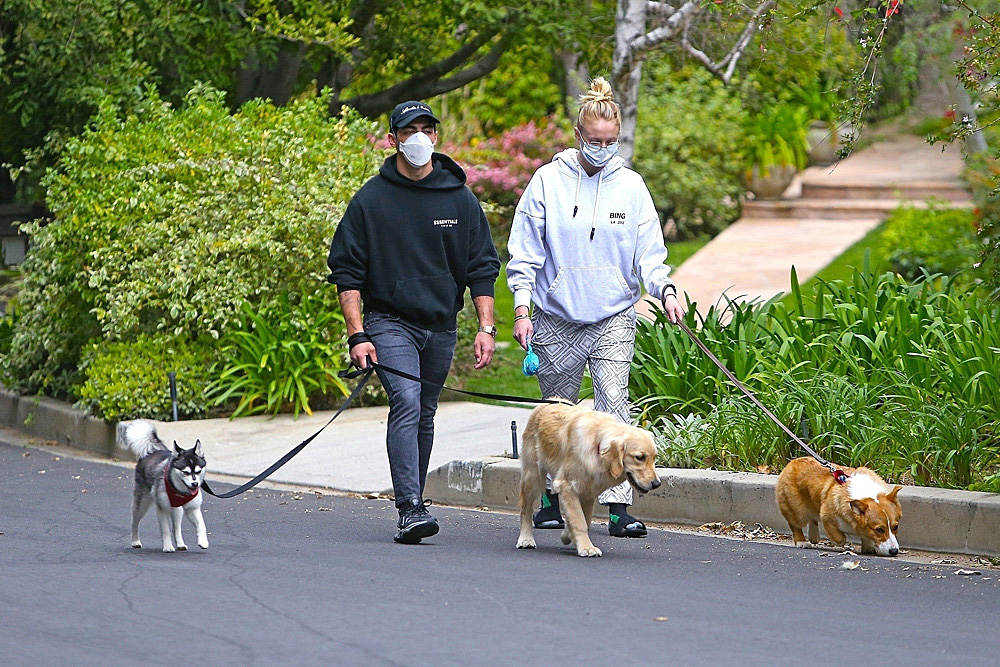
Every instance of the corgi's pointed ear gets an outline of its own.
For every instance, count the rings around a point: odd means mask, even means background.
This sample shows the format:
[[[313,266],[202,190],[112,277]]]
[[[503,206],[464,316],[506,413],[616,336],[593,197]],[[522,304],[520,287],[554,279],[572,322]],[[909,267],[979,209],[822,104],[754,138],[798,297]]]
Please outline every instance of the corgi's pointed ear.
[[[600,456],[608,472],[614,479],[622,476],[624,472],[624,448],[619,440],[612,438],[607,438],[601,442],[599,450]]]
[[[902,486],[897,485],[886,495],[886,499],[891,502],[897,502],[897,495],[900,490],[902,490]]]
[[[196,439],[194,450],[196,455],[200,457],[203,456],[203,448],[200,439]]]
[[[175,452],[177,455],[181,455],[183,451],[178,444],[176,440],[174,440],[173,443]]]
[[[855,513],[859,515],[864,515],[868,508],[868,499],[856,499],[850,501],[850,504]]]

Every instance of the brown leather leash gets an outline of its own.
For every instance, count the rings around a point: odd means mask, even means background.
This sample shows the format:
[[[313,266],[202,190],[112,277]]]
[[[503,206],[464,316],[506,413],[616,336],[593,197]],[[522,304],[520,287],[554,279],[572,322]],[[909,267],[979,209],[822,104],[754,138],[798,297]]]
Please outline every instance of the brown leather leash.
[[[776,424],[798,445],[819,463],[830,470],[838,484],[844,484],[848,476],[845,472],[823,458],[811,448],[775,416],[767,407],[763,405],[709,349],[682,320],[678,320],[677,324],[726,376],[748,398]]]

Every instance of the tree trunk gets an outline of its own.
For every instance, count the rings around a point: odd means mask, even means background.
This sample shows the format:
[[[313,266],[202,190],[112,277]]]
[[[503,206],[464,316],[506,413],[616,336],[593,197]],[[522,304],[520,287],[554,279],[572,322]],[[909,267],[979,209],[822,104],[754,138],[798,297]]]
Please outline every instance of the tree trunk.
[[[577,104],[580,96],[588,88],[590,76],[587,62],[582,59],[578,51],[566,49],[558,51],[558,57],[561,62],[564,72],[563,81],[564,109],[567,117],[575,120],[577,113]]]
[[[246,101],[257,98],[269,99],[275,106],[283,106],[289,101],[303,64],[306,49],[305,45],[288,43],[282,47],[273,63],[262,64],[254,48],[244,59],[243,66],[238,74],[237,81],[237,95],[236,106],[242,105]]]
[[[634,141],[637,119],[639,91],[641,79],[642,57],[635,54],[632,44],[645,33],[647,0],[618,0],[616,14],[615,45],[610,82],[621,110],[622,122],[620,144],[618,153],[630,167],[634,153]]]

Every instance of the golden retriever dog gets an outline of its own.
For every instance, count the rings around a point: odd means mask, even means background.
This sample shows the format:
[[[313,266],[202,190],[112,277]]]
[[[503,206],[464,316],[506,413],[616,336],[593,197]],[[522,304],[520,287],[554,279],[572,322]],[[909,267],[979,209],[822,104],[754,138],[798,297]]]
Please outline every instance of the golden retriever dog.
[[[546,474],[551,476],[553,492],[558,493],[560,509],[566,525],[561,537],[562,544],[574,543],[580,557],[602,556],[602,552],[590,541],[589,532],[595,501],[601,492],[627,479],[637,491],[644,493],[661,486],[654,465],[656,453],[653,437],[642,429],[619,422],[614,416],[567,403],[541,405],[532,411],[524,431],[521,454],[520,511],[520,533],[516,545],[518,549],[534,549],[532,513],[534,505],[545,489]]]

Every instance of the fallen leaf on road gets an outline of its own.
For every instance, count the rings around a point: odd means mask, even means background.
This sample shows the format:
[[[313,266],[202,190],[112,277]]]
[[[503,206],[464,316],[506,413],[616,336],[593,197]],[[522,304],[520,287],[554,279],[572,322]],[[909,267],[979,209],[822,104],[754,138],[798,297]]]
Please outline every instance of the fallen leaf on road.
[[[710,532],[722,535],[730,535],[744,539],[758,539],[763,538],[772,539],[776,537],[776,533],[770,528],[759,523],[755,523],[753,528],[748,528],[740,521],[736,521],[729,524],[725,524],[721,522],[712,522],[704,524],[699,527],[699,531],[706,532]]]
[[[950,558],[943,558],[939,559],[931,560],[931,564],[957,564],[957,560]]]
[[[665,616],[658,616],[660,617],[655,617],[653,620],[656,622],[666,622],[669,618]]]
[[[860,565],[860,560],[856,560],[850,561],[851,560],[843,562],[840,569],[852,570],[857,569]]]
[[[959,569],[954,572],[955,575],[962,575],[966,576],[977,575],[981,575],[981,572],[972,570]]]

